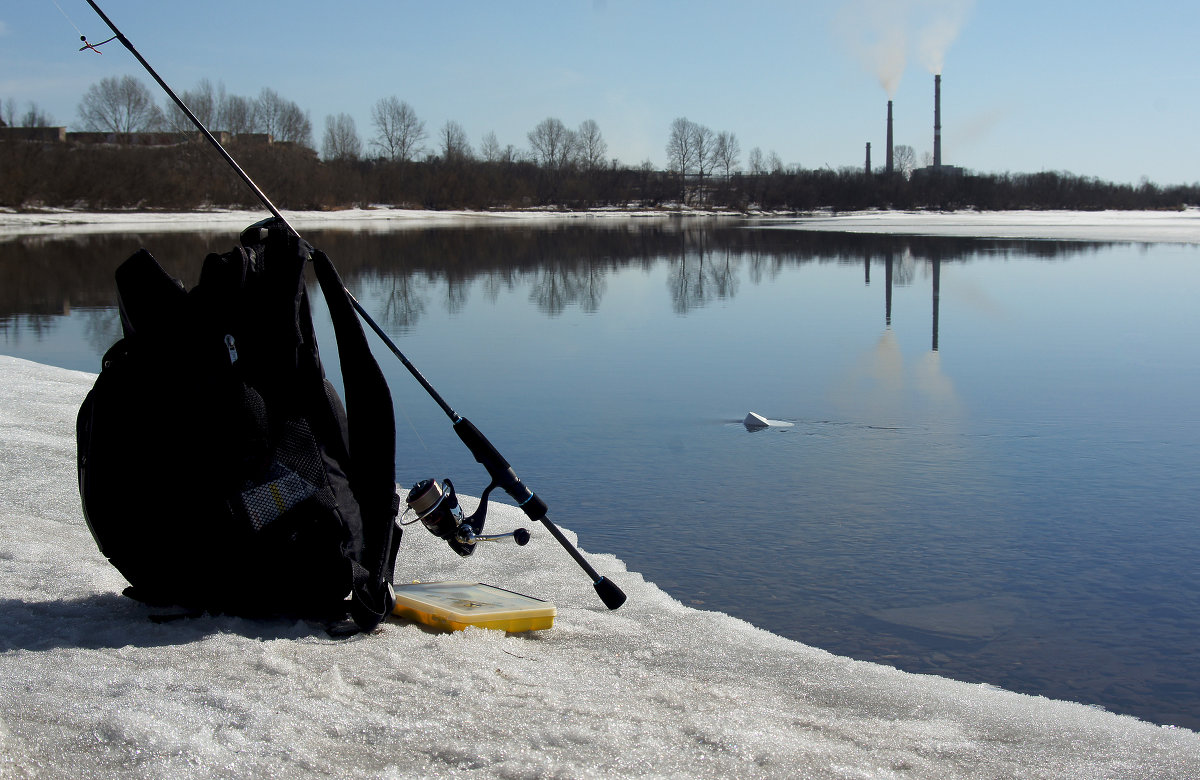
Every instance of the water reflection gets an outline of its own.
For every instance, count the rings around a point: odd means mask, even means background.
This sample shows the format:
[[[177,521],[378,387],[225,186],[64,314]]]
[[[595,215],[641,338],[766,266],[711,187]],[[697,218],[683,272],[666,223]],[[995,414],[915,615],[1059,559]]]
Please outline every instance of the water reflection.
[[[606,269],[588,261],[578,266],[567,265],[560,262],[549,262],[543,267],[533,272],[530,287],[530,300],[539,310],[551,317],[561,315],[568,307],[576,305],[586,312],[593,313],[598,312],[606,287]],[[510,277],[508,283],[511,287],[515,280]]]
[[[932,281],[931,285],[932,295],[932,344],[931,348],[934,353],[938,351],[939,322],[940,300],[940,283],[941,261],[939,258],[934,258],[929,261],[932,268]]]
[[[388,282],[384,320],[401,330],[413,328],[432,304],[454,314],[466,307],[473,284],[482,277],[484,295],[494,300],[501,290],[528,285],[538,310],[553,318],[575,305],[590,313],[600,310],[606,291],[608,271],[667,262],[671,268],[667,289],[674,311],[681,314],[736,296],[743,269],[753,285],[772,279],[781,269],[811,263],[864,264],[869,285],[871,265],[883,263],[887,288],[886,320],[890,323],[892,287],[911,284],[918,263],[933,268],[935,322],[941,263],[1010,257],[1065,259],[1105,247],[1103,242],[1057,242],[799,232],[754,229],[753,224],[691,222],[525,228],[423,228],[383,234],[317,230],[305,236],[333,257],[346,283],[384,279]],[[68,315],[73,308],[112,307],[116,302],[112,278],[116,266],[141,246],[148,247],[168,271],[189,285],[195,282],[205,255],[231,247],[233,234],[202,232],[155,234],[109,234],[57,239],[45,236],[0,238],[0,315],[6,328],[22,327],[36,336],[53,327],[55,315]],[[434,288],[444,299],[430,301]]]
[[[424,285],[421,280],[412,275],[393,276],[388,279],[389,284],[383,290],[384,308],[381,323],[393,332],[404,333],[412,329],[426,310],[426,303],[422,293]]]

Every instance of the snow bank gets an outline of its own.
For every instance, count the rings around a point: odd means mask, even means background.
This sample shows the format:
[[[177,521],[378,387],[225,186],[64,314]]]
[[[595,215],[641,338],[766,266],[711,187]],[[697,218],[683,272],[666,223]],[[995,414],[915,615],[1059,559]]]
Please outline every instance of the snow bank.
[[[617,612],[608,612],[567,554],[539,528],[526,548],[491,546],[464,560],[419,527],[405,533],[397,579],[468,579],[513,589],[556,602],[559,616],[552,631],[513,636],[479,630],[442,635],[396,620],[372,635],[334,641],[313,623],[204,617],[157,624],[147,617],[154,611],[120,596],[124,582],[97,552],[82,518],[75,483],[74,415],[94,376],[0,356],[0,716],[0,777],[406,777],[951,778],[955,777],[1122,778],[1194,778],[1200,765],[1200,736],[1093,709],[849,660],[767,633],[726,615],[684,607],[608,554],[590,557],[630,595]],[[517,510],[499,506],[489,513],[489,529],[509,529],[522,520]]]
[[[65,209],[51,209],[26,212],[0,209],[0,236],[108,233],[130,231],[161,232],[188,232],[232,229],[236,232],[271,215],[263,210],[215,210],[183,213],[144,211],[84,212]],[[667,218],[672,215],[659,211],[596,210],[583,212],[546,210],[529,210],[502,212],[458,211],[432,211],[378,207],[323,211],[281,211],[283,215],[296,230],[328,229],[332,228],[362,231],[388,231],[415,227],[526,223],[580,219],[643,218],[649,217]]]
[[[1200,243],[1200,209],[1190,208],[1184,211],[1119,211],[1085,212],[1068,211],[952,212],[916,212],[878,211],[791,220],[771,226],[801,230],[997,238],[1077,240],[1132,242]]]
[[[764,214],[752,215],[760,225],[779,229],[1000,238],[1189,243],[1200,244],[1200,209],[1190,208],[1184,211],[1120,211],[1086,212],[1063,211],[931,212],[874,211],[793,218]],[[287,211],[281,212],[297,230],[336,228],[361,231],[386,231],[417,227],[628,218],[670,218],[680,213],[690,216],[744,218],[736,214],[691,210],[683,211],[607,209],[584,211],[528,210],[503,212],[453,211],[430,211],[379,207],[328,211]],[[161,232],[241,229],[269,215],[261,210],[218,210],[184,213],[131,211],[96,213],[62,210],[23,212],[0,209],[0,237],[20,235],[55,235],[138,231]]]

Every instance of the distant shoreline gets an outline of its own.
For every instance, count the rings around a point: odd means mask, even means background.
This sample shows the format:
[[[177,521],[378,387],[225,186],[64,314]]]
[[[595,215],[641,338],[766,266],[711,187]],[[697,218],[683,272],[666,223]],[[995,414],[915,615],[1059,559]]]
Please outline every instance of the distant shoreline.
[[[434,226],[461,227],[470,225],[551,222],[579,220],[718,218],[754,221],[769,228],[885,234],[1057,240],[1098,240],[1200,244],[1200,208],[1193,207],[1180,211],[875,211],[801,214],[773,213],[742,213],[685,209],[602,209],[583,211],[547,210],[496,211],[434,211],[380,207],[324,211],[283,211],[284,216],[298,229],[333,229],[385,231]],[[49,209],[36,211],[0,210],[0,237],[94,234],[132,231],[181,232],[239,229],[269,216],[261,210],[215,210],[180,212],[146,211],[95,212]]]
[[[280,211],[295,228],[330,228],[385,230],[435,225],[456,226],[489,223],[534,222],[579,219],[607,219],[705,217],[746,218],[746,215],[717,211],[654,209],[604,209],[573,211],[555,209],[491,211],[402,209],[382,206],[324,211]],[[101,212],[64,209],[25,210],[0,209],[0,236],[52,234],[61,230],[84,233],[120,232],[131,229],[177,232],[244,227],[271,216],[264,209],[215,209],[192,211],[118,210]]]

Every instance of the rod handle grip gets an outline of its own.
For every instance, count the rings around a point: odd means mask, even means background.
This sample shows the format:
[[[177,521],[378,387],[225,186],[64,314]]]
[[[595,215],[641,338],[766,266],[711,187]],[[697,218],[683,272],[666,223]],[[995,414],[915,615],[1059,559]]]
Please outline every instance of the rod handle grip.
[[[503,488],[531,520],[538,520],[546,514],[548,506],[522,482],[510,465],[494,446],[474,424],[464,417],[460,417],[453,423],[453,429],[472,454],[476,461],[483,466],[497,486]]]
[[[602,577],[594,582],[594,587],[598,595],[607,608],[611,610],[616,610],[625,603],[627,596],[615,583],[604,577]]]

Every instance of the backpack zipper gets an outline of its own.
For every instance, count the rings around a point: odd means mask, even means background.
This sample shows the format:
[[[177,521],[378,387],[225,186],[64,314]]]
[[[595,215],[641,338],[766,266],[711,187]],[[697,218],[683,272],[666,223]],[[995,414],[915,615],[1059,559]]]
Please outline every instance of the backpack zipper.
[[[229,354],[229,358],[231,365],[235,364],[238,359],[238,355],[235,340],[233,334],[226,334],[224,337],[224,342]]]

